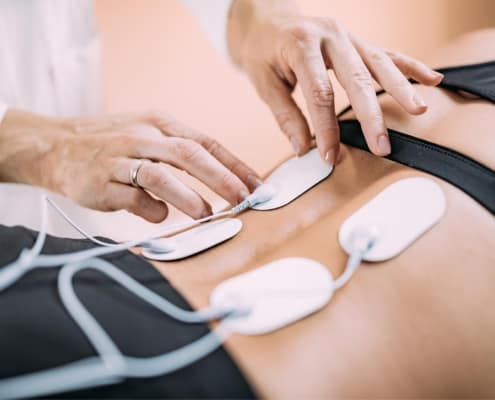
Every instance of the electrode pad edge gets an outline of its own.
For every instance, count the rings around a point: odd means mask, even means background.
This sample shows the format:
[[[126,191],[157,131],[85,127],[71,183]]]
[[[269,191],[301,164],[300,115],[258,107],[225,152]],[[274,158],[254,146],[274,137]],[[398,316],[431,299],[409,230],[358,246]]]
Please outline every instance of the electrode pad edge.
[[[173,236],[169,239],[173,239],[176,245],[175,250],[168,252],[157,252],[147,249],[142,249],[142,255],[149,259],[160,261],[170,261],[179,260],[194,255],[217,245],[233,237],[239,233],[242,228],[242,221],[236,218],[226,218],[209,222]]]
[[[321,157],[317,148],[314,148],[304,155],[299,157],[293,157],[283,163],[272,172],[264,181],[265,183],[273,186],[276,191],[273,197],[269,200],[252,207],[255,210],[270,210],[278,208],[290,203],[327,177],[331,174],[333,167],[324,161]]]
[[[226,280],[218,285],[213,291],[210,297],[210,305],[214,307],[223,307],[233,304],[241,304],[246,307],[250,307],[250,311],[239,317],[228,318],[223,322],[227,328],[235,332],[248,335],[259,335],[271,332],[293,323],[315,312],[325,306],[331,298],[334,288],[334,279],[328,270],[321,264],[311,259],[292,257],[277,260]]]
[[[417,177],[411,177],[394,182],[357,210],[343,222],[339,230],[338,236],[340,244],[349,255],[352,251],[351,244],[352,235],[357,229],[368,228],[376,230],[377,238],[372,248],[364,254],[363,260],[376,262],[391,259],[402,252],[439,221],[446,211],[446,201],[444,193],[438,184],[429,178]]]

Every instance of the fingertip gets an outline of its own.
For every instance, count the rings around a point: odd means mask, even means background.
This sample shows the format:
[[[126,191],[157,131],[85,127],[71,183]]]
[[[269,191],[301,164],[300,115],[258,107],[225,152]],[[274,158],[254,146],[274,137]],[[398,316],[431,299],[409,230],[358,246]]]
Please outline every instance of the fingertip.
[[[246,189],[241,189],[238,196],[237,201],[235,204],[237,204],[241,202],[247,198],[250,194],[250,192]]]
[[[434,86],[436,86],[441,83],[444,78],[444,74],[441,73],[437,71],[433,71],[432,74],[432,82]]]
[[[249,173],[246,178],[245,180],[245,184],[246,184],[250,192],[253,192],[255,189],[263,184],[263,182],[259,176],[253,173]]]
[[[291,138],[290,136],[290,141],[293,149],[296,155],[299,156],[301,151],[299,141],[296,136],[292,136]]]
[[[200,219],[210,217],[213,213],[213,211],[211,205],[204,199],[200,196],[201,199],[203,204],[202,210],[195,215],[190,215],[195,219]]]
[[[390,154],[391,150],[391,146],[389,137],[387,133],[383,133],[379,135],[378,135],[375,148],[373,152],[375,155],[382,156],[386,156]]]
[[[441,73],[433,70],[429,70],[427,74],[423,74],[423,75],[422,79],[417,79],[419,82],[425,85],[430,86],[438,86],[442,81],[444,77],[445,76]]]
[[[298,156],[302,156],[309,152],[311,150],[312,146],[312,145],[311,141],[308,140],[304,142],[301,147]]]
[[[323,158],[325,162],[332,166],[336,165],[338,163],[339,155],[339,147],[337,146],[329,149],[325,152],[322,158]]]
[[[169,211],[167,204],[161,201],[157,200],[152,200],[141,210],[143,211],[140,216],[153,223],[158,223],[163,221],[168,217]]]
[[[210,217],[213,213],[211,208],[209,205],[209,207],[204,209],[202,213],[199,215],[199,219]]]
[[[422,114],[428,109],[428,107],[421,95],[419,93],[415,92],[412,97],[411,100],[411,106],[406,108],[409,113],[413,115],[417,115]]]
[[[416,106],[415,109],[409,111],[410,114],[415,115],[419,115],[423,114],[428,110],[428,106],[426,105],[422,106]]]

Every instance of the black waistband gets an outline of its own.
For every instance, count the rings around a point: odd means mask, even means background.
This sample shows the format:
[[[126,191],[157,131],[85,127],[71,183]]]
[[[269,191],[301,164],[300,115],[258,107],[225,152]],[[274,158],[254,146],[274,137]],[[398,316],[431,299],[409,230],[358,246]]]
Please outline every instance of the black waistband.
[[[391,154],[386,158],[416,169],[432,174],[454,185],[463,191],[483,206],[495,216],[495,172],[482,164],[460,153],[445,147],[396,131],[389,129],[391,148]],[[362,131],[359,122],[355,120],[339,121],[341,132],[341,141],[346,144],[366,151],[370,151],[367,145]]]
[[[57,367],[95,355],[94,349],[62,305],[56,289],[59,268],[38,268],[27,274],[13,286],[0,295],[0,379]],[[207,324],[184,324],[164,315],[106,277],[94,270],[87,270],[79,274],[74,280],[75,290],[92,315],[98,320],[124,354],[136,357],[147,357],[169,352],[192,342],[209,332]],[[254,394],[236,365],[223,347],[195,363],[168,375],[144,379],[127,379],[117,384],[75,391],[58,395],[62,398],[253,398]],[[123,252],[106,257],[114,265],[149,289],[182,308],[190,310],[190,306],[172,285],[149,263],[129,252]],[[0,225],[0,272],[5,264],[16,259],[22,248],[32,248],[36,235],[33,231],[21,227],[5,227]],[[48,236],[42,251],[47,254],[65,253],[95,247],[90,241],[57,238]]]

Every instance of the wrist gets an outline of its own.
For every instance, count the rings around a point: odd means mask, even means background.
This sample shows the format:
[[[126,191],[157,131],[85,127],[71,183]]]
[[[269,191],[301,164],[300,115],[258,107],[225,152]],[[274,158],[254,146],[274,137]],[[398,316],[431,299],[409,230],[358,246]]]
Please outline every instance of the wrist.
[[[70,131],[66,129],[62,123],[55,119],[45,117],[21,110],[9,109],[5,114],[4,118],[0,124],[0,166],[0,181],[22,183],[47,187],[54,190],[50,177],[51,171],[46,166],[45,160],[54,150],[65,136],[69,135]]]
[[[243,67],[246,54],[249,50],[252,36],[255,35],[264,30],[269,30],[271,26],[275,25],[274,21],[286,17],[291,17],[299,14],[298,10],[295,4],[292,0],[233,0],[229,15],[227,27],[227,41],[228,49],[232,59],[238,66]],[[265,40],[271,40],[271,34],[259,35]],[[256,43],[259,46],[263,43]]]

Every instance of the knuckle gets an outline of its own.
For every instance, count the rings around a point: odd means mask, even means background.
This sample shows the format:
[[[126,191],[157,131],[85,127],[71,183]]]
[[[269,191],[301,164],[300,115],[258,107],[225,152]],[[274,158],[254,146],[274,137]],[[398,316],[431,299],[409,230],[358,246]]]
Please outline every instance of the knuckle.
[[[120,143],[126,147],[131,148],[137,148],[138,146],[139,141],[139,137],[131,133],[121,133],[119,139]]]
[[[274,113],[275,118],[280,127],[282,131],[286,133],[290,130],[293,120],[293,114],[291,111],[287,110],[282,110],[284,111],[278,111]]]
[[[187,163],[191,163],[195,161],[201,154],[204,149],[200,144],[190,139],[179,139],[175,141],[175,145],[178,157]]]
[[[205,136],[201,138],[201,145],[211,154],[217,154],[221,147],[220,143],[218,141],[207,136]]]
[[[351,75],[351,81],[354,87],[360,91],[364,91],[373,90],[373,84],[369,71],[363,68],[353,72]]]
[[[220,187],[226,192],[230,194],[234,194],[238,185],[238,179],[230,172],[225,172],[220,176],[219,183]]]
[[[173,122],[174,119],[168,114],[161,111],[155,110],[149,110],[143,114],[142,119],[145,122],[153,124],[165,125],[165,126],[172,122]]]
[[[369,57],[370,61],[376,64],[382,64],[386,63],[387,59],[386,54],[381,51],[377,49],[372,49],[369,54]]]
[[[303,44],[308,44],[313,40],[314,34],[312,27],[308,21],[302,21],[289,27],[288,30],[289,35],[298,43]]]
[[[332,86],[329,82],[316,82],[311,89],[313,102],[316,106],[321,107],[329,107],[333,106],[334,100],[334,94]]]
[[[369,116],[366,121],[368,126],[373,129],[371,133],[375,136],[377,136],[383,132],[384,128],[384,123],[383,118],[380,111],[376,111],[372,112]]]
[[[389,90],[387,91],[393,91],[393,90],[401,92],[402,91],[406,91],[413,90],[411,85],[408,80],[402,77],[398,77],[397,79],[393,80],[393,81]]]
[[[139,172],[138,179],[140,185],[144,187],[150,188],[159,186],[161,184],[162,180],[162,179],[155,169],[151,167],[143,166],[140,170]]]
[[[401,59],[401,54],[395,51],[384,48],[381,48],[381,49],[384,53],[387,56],[394,61],[396,60]]]
[[[320,24],[327,32],[329,32],[333,33],[341,31],[343,29],[339,21],[334,18],[328,17],[324,17],[326,18],[319,18]]]

